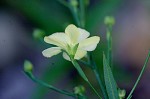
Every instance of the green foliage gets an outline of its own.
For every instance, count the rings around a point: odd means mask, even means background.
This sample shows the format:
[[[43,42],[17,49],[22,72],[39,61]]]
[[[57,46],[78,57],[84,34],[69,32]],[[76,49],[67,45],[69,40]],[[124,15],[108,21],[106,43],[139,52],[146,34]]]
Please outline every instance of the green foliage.
[[[43,28],[41,29],[48,31],[44,33],[43,31],[39,30],[35,30],[33,34],[34,38],[39,39],[45,35],[47,35],[59,30],[61,30],[63,26],[69,23],[74,21],[72,19],[70,16],[70,13],[62,6],[58,4],[57,0],[44,1],[43,2],[34,0],[15,0],[15,2],[11,0],[6,0],[7,3],[12,6],[18,9],[28,18],[34,23],[36,23],[38,27]],[[87,26],[86,27],[91,33],[95,32],[96,28],[99,24],[103,20],[104,16],[111,14],[118,6],[121,2],[121,0],[104,0],[100,1],[91,8],[90,7],[89,12],[86,16],[85,14],[87,5],[89,5],[89,0],[69,0],[72,2],[68,2],[64,0],[58,0],[59,1],[67,7],[71,12],[74,18],[77,25],[83,28],[85,28],[85,24]],[[102,90],[102,94],[103,94],[105,99],[107,99],[106,91],[108,95],[109,99],[119,99],[119,97],[123,97],[124,99],[125,93],[124,89],[123,91],[117,90],[117,87],[115,79],[114,79],[112,71],[110,67],[112,65],[110,60],[112,59],[111,55],[108,55],[106,60],[105,55],[103,55],[103,67],[105,87],[100,76],[99,72],[99,68],[103,68],[101,66],[97,67],[95,62],[96,61],[92,60],[93,66],[97,68],[91,68],[94,72]],[[31,62],[25,60],[24,65],[24,70],[26,75],[35,82],[57,92],[71,96],[76,97],[76,94],[79,94],[84,92],[84,88],[80,86],[75,88],[75,94],[62,90],[58,89],[53,86],[46,83],[36,78],[32,73],[33,66]],[[66,75],[67,73],[72,67],[68,67],[68,65],[71,65],[63,61],[58,58],[59,63],[56,64],[55,69],[50,71],[48,69],[45,74],[44,72],[43,79],[45,80],[49,82],[49,83],[53,83],[58,78],[63,75]],[[91,87],[97,95],[101,98],[98,93],[91,84],[79,64],[75,60],[71,60],[74,66],[77,70],[80,75]],[[143,67],[137,80],[129,95],[128,95],[127,99],[131,99],[134,91],[141,78],[142,75],[147,65],[150,55],[150,51]],[[35,89],[37,90],[34,97],[32,98],[35,99],[42,99],[45,94],[47,90],[47,89],[40,87],[39,87]],[[115,21],[113,17],[106,17],[105,19],[105,23],[108,27],[108,25],[112,25],[116,22]],[[112,40],[111,31],[107,31],[107,39]],[[109,44],[108,42],[108,50],[112,47],[110,42]],[[75,53],[78,46],[78,44],[74,49],[74,53]],[[78,97],[78,99],[85,99],[85,97]],[[97,56],[100,56],[98,55],[95,56],[95,58],[99,59],[99,57],[96,57]],[[108,51],[108,54],[112,53]],[[87,16],[87,19],[84,17]],[[66,12],[66,14],[63,13]],[[50,8],[48,7],[51,6]],[[59,13],[54,13],[57,12]],[[92,64],[87,64],[90,65]],[[106,86],[106,90],[105,89]]]
[[[106,88],[108,95],[109,99],[119,99],[117,88],[116,82],[114,78],[110,67],[108,63],[104,54],[103,55],[103,63],[104,73],[104,77]]]

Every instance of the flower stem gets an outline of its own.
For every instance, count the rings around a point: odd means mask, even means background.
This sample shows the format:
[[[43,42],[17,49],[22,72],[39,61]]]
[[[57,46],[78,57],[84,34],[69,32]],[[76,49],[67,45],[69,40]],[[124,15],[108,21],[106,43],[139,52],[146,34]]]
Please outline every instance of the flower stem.
[[[72,59],[71,60],[71,61],[74,66],[77,70],[81,77],[88,83],[95,93],[99,98],[99,99],[103,99],[101,97],[95,89],[91,84],[86,76],[83,71],[79,64],[78,64],[76,60]]]
[[[80,21],[78,13],[78,8],[77,7],[72,5],[64,0],[58,0],[58,2],[59,2],[66,7],[69,8],[69,9],[72,14],[75,21],[78,26],[82,26],[80,25]]]
[[[24,72],[30,79],[36,83],[37,83],[50,89],[62,94],[64,94],[68,96],[70,96],[76,98],[81,97],[76,95],[76,94],[63,90],[61,90],[57,88],[42,81],[36,78],[32,73],[33,72],[25,72],[24,70]]]
[[[78,9],[76,7],[69,5],[69,8],[74,18],[77,25],[80,26],[81,26],[80,23],[78,12]]]
[[[108,62],[111,68],[113,68],[113,64],[112,59],[113,59],[112,54],[112,26],[108,26],[107,29],[106,33],[107,45],[107,56]]]
[[[88,83],[93,90],[99,98],[99,99],[103,99],[101,97],[95,89],[91,84],[89,81]]]
[[[104,99],[108,99],[107,93],[105,88],[103,84],[100,76],[98,70],[97,66],[94,60],[93,59],[92,55],[91,54],[90,52],[90,60],[91,62],[90,63],[93,68],[94,69],[92,69],[95,75],[99,85],[104,98]]]
[[[134,91],[142,76],[144,71],[145,71],[145,69],[147,66],[148,60],[149,62],[150,54],[150,50],[149,52],[146,59],[141,71],[136,82],[135,83],[131,91],[126,99],[131,99],[129,98],[133,95],[132,94]]]
[[[98,71],[95,69],[93,71],[95,75],[101,89],[104,99],[108,99],[107,96],[105,89],[99,75]]]
[[[80,23],[82,28],[86,27],[85,26],[85,10],[84,1],[83,0],[79,0],[80,10]]]

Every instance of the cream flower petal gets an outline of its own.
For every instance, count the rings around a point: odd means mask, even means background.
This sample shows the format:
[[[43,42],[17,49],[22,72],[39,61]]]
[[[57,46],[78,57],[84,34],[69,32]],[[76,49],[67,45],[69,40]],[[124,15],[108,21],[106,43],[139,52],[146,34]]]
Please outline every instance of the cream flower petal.
[[[59,47],[53,47],[46,49],[43,51],[42,52],[43,56],[51,58],[49,57],[51,57],[60,53],[61,52],[61,48]]]
[[[87,53],[87,51],[83,50],[77,50],[77,51],[74,58],[75,59],[79,60],[80,59],[84,57]]]
[[[78,29],[80,33],[78,40],[78,42],[79,42],[87,38],[88,36],[89,38],[90,33],[87,31],[83,29],[79,28]]]
[[[71,43],[70,42],[70,38],[68,37],[69,36],[64,33],[54,33],[54,34],[44,37],[44,41],[47,43],[55,45],[60,47],[64,49],[66,48],[67,44]]]
[[[63,52],[63,58],[69,61],[71,61],[69,56],[68,56],[66,52]]]
[[[74,42],[74,44],[78,43],[78,39],[80,35],[80,33],[78,29],[75,25],[71,24],[72,25],[67,26],[65,30],[65,32],[70,38],[73,44]]]
[[[89,38],[88,38],[80,42],[79,45],[78,49],[86,50],[87,51],[91,51],[95,50],[96,47],[100,40],[100,37],[96,36],[94,36]]]

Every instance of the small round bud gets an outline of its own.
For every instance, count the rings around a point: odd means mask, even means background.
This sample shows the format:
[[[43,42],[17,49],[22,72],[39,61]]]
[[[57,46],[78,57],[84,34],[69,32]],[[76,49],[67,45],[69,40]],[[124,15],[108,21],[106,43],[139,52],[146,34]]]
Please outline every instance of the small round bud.
[[[83,95],[85,93],[85,89],[84,86],[80,85],[78,87],[77,85],[74,89],[74,93],[79,95]]]
[[[75,7],[79,6],[78,5],[78,1],[76,0],[70,0],[70,4]]]
[[[118,91],[120,99],[123,99],[125,96],[126,95],[126,91],[123,89],[124,90],[119,89]]]
[[[115,24],[115,20],[113,16],[106,16],[104,20],[104,24],[107,25],[111,26]]]
[[[32,72],[33,68],[33,64],[30,62],[31,61],[25,60],[24,65],[24,71],[27,72]]]
[[[35,29],[33,32],[33,37],[36,39],[44,38],[43,37],[45,33],[44,31],[39,29]]]

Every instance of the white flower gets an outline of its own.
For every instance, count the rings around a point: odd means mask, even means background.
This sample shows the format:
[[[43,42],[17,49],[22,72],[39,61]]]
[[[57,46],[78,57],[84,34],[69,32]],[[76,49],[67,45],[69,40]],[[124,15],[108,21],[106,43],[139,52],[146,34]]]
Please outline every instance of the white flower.
[[[65,30],[65,33],[61,32],[55,33],[51,35],[44,37],[44,41],[47,43],[58,46],[56,47],[52,47],[47,49],[42,52],[42,54],[46,57],[51,57],[60,53],[63,52],[63,56],[65,59],[70,61],[70,58],[74,58],[74,59],[78,60],[84,57],[87,53],[87,51],[91,51],[95,50],[96,47],[100,40],[100,37],[96,36],[95,36],[88,38],[90,34],[89,32],[83,29],[79,28],[78,29],[75,25],[71,24],[72,25],[68,25]]]

